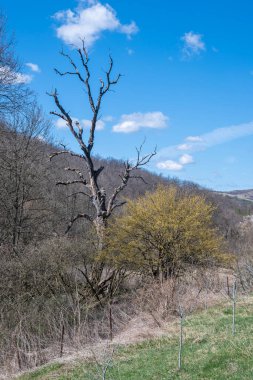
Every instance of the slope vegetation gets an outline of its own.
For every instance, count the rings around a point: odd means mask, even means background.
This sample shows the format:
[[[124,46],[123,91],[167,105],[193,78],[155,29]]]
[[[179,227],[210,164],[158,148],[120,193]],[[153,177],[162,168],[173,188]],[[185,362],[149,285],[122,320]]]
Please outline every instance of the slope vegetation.
[[[232,308],[229,302],[186,317],[184,322],[183,333],[184,337],[182,369],[178,371],[178,352],[179,324],[177,319],[168,325],[166,335],[162,338],[146,341],[133,345],[115,347],[113,352],[110,346],[101,354],[93,353],[93,358],[85,361],[68,364],[55,363],[32,373],[22,376],[18,380],[47,380],[51,379],[70,380],[103,380],[103,371],[107,368],[105,379],[116,380],[163,380],[168,379],[199,380],[210,379],[214,380],[229,379],[234,380],[253,379],[252,361],[253,349],[252,335],[253,331],[253,296],[240,299],[237,306],[236,317],[236,333],[233,337],[231,328],[232,322]]]

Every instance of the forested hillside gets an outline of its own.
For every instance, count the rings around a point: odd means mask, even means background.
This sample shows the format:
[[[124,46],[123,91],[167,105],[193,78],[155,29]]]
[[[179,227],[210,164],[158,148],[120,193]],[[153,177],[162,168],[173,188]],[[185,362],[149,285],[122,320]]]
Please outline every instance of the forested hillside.
[[[50,126],[37,106],[24,115],[11,123],[2,121],[1,132],[0,165],[1,169],[0,190],[0,240],[1,262],[0,276],[1,312],[1,367],[18,355],[18,360],[14,366],[23,369],[45,362],[48,358],[41,352],[59,340],[64,328],[65,340],[80,339],[84,343],[95,339],[107,336],[108,327],[107,322],[100,324],[107,313],[108,295],[115,296],[123,311],[126,306],[125,299],[134,296],[126,292],[125,273],[120,270],[112,282],[112,277],[104,272],[102,283],[98,284],[90,271],[93,266],[96,255],[96,235],[89,221],[80,219],[68,230],[70,220],[78,213],[94,213],[93,206],[78,182],[68,186],[61,184],[67,181],[74,181],[79,177],[65,168],[79,167],[82,174],[86,175],[77,157],[59,155],[53,160],[49,160],[54,152],[59,152],[63,148],[55,146],[46,140]],[[142,169],[137,171],[137,178],[132,178],[122,193],[121,199],[135,199],[155,190],[159,184],[176,186],[182,195],[201,195],[215,206],[214,224],[227,241],[231,248],[235,249],[235,242],[240,234],[239,228],[244,216],[253,212],[252,204],[233,198],[224,196],[202,188],[195,184],[161,177]],[[93,158],[96,167],[105,166],[100,178],[102,185],[109,194],[119,184],[125,163],[111,159]],[[90,320],[83,333],[76,331],[83,318]],[[120,214],[125,206],[115,210],[115,215]],[[99,294],[93,294],[94,286],[98,286]],[[143,277],[143,285],[152,279]],[[128,312],[129,316],[135,313],[134,308]]]
[[[63,236],[73,215],[87,211],[92,213],[92,205],[83,192],[79,184],[74,184],[70,187],[58,183],[77,179],[76,175],[65,169],[78,166],[83,171],[78,158],[74,157],[67,158],[62,155],[51,161],[50,154],[60,149],[47,142],[46,138],[49,128],[49,123],[44,120],[41,111],[38,107],[23,118],[18,120],[12,125],[2,122],[0,127],[1,141],[0,155],[1,175],[0,185],[1,225],[1,244],[13,245],[17,253],[27,244],[32,244],[51,237]],[[179,181],[175,178],[164,178],[141,168],[138,172],[138,178],[133,178],[122,193],[122,199],[126,197],[132,199],[143,195],[147,191],[152,191],[160,184],[168,185],[173,184],[179,187],[183,192],[198,193],[202,194],[217,207],[215,214],[215,224],[229,240],[232,236],[242,218],[253,213],[253,205],[249,202],[235,198],[221,195],[210,190],[204,189],[193,183]],[[120,176],[124,169],[124,163],[113,159],[94,158],[96,167],[105,167],[99,180],[109,195],[120,182]],[[71,237],[82,233],[87,226],[87,221],[80,220],[69,233]],[[87,173],[83,172],[84,178]]]

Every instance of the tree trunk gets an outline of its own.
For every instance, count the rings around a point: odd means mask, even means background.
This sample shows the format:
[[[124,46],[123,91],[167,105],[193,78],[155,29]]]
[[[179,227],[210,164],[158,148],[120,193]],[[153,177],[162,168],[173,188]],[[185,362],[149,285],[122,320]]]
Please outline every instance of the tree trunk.
[[[105,219],[101,216],[97,216],[94,222],[95,227],[98,241],[98,252],[100,252],[103,250],[104,244],[104,238],[106,226],[106,219]]]

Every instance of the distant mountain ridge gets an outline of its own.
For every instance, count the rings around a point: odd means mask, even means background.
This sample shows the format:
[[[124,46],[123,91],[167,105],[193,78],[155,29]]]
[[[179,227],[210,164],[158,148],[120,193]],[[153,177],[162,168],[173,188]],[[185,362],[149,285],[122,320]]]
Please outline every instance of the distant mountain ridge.
[[[239,199],[253,202],[253,189],[248,189],[246,190],[236,190],[229,192],[223,192],[220,194],[227,195],[233,197],[235,197]]]

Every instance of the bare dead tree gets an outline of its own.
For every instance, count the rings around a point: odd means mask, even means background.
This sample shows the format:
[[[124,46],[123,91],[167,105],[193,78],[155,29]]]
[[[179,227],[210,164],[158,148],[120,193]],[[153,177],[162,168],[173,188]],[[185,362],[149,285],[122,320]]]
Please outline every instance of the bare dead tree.
[[[183,327],[184,315],[184,311],[181,305],[179,305],[179,309],[178,312],[180,320],[180,327],[179,344],[178,361],[178,370],[181,370],[182,366],[182,360],[183,342]]]
[[[17,110],[23,108],[25,103],[29,103],[33,99],[30,99],[31,95],[31,91],[24,85],[24,79],[21,73],[21,66],[18,61],[14,52],[14,41],[12,37],[8,35],[6,24],[6,19],[4,15],[0,12],[0,115],[1,117],[5,116],[6,117],[9,113]]]
[[[83,154],[76,154],[65,149],[51,154],[51,159],[57,156],[67,154],[79,158],[86,169],[87,177],[77,168],[67,167],[66,170],[75,174],[77,179],[58,183],[58,185],[69,186],[76,184],[80,184],[83,188],[82,193],[89,197],[94,207],[95,211],[94,216],[84,213],[79,213],[70,220],[66,232],[67,233],[72,227],[77,220],[84,219],[90,221],[95,227],[98,240],[98,249],[101,250],[103,246],[104,234],[108,219],[116,208],[120,207],[126,202],[119,199],[119,195],[127,185],[131,178],[142,178],[136,174],[136,171],[146,165],[156,153],[155,151],[146,155],[142,156],[142,145],[137,151],[137,158],[135,164],[127,160],[124,165],[124,171],[120,176],[120,181],[118,185],[109,196],[105,189],[99,184],[98,179],[104,168],[103,166],[95,167],[92,153],[94,146],[96,129],[102,102],[104,97],[118,82],[121,76],[120,73],[112,79],[113,61],[111,55],[109,58],[109,67],[105,74],[105,79],[100,79],[100,84],[97,99],[95,100],[90,83],[89,55],[82,40],[82,48],[77,48],[81,71],[70,55],[62,51],[61,55],[68,60],[71,68],[70,71],[61,72],[57,69],[54,71],[61,76],[73,76],[77,78],[86,91],[90,108],[92,113],[91,124],[88,137],[85,139],[82,126],[72,118],[70,114],[62,104],[56,89],[48,95],[53,97],[57,110],[50,113],[65,121],[70,131],[78,143]]]
[[[40,228],[47,219],[49,212],[44,207],[48,204],[43,200],[46,193],[45,188],[45,177],[50,173],[47,165],[41,166],[41,162],[46,155],[46,145],[43,145],[40,139],[46,138],[49,128],[49,124],[45,119],[41,109],[35,102],[30,108],[26,107],[21,114],[20,112],[15,112],[9,117],[9,121],[4,124],[0,124],[0,168],[1,172],[0,185],[0,244],[11,244],[16,254],[20,243],[28,240],[32,241],[34,237],[40,235]]]

